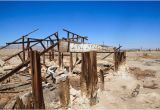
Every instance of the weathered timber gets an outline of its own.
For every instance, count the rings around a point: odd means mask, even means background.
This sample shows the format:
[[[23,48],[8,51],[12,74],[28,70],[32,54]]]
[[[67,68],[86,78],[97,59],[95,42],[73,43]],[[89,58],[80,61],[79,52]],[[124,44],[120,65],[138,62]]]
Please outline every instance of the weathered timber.
[[[22,68],[26,66],[28,66],[29,62],[30,64],[30,59],[27,60],[19,65],[11,71],[5,75],[0,78],[0,82],[6,79],[11,76],[15,73],[17,72]],[[40,53],[40,56],[47,52],[54,47],[57,46],[58,42],[56,43],[53,45],[52,45],[48,48]]]
[[[6,45],[6,46],[1,47],[0,49],[1,49],[5,48],[14,43],[22,39],[22,37],[19,38],[11,43]],[[25,38],[31,34],[37,31],[38,30],[40,29],[37,29],[33,31],[28,33],[29,34],[24,35],[23,37]]]
[[[112,54],[115,52],[113,52],[109,53],[109,52],[105,52],[110,54],[107,55],[100,60],[103,60],[108,57]],[[120,50],[119,49],[123,46],[120,46],[115,50],[114,51]]]
[[[80,78],[81,82],[80,80],[81,90],[83,92],[88,92],[85,94],[89,97],[90,101],[90,105],[92,105],[96,104],[96,101],[97,93],[96,93],[98,88],[97,87],[98,78],[97,73],[97,67],[96,52],[92,51],[93,52],[88,52],[82,53],[82,72]]]
[[[54,35],[57,39],[58,42],[59,40],[59,39],[57,35],[58,35],[58,32],[55,32],[55,33],[48,36],[42,40],[41,41],[45,40],[49,38],[50,38],[52,42],[52,39],[50,37]],[[6,61],[14,57],[23,52],[23,49],[22,51],[19,52],[14,54],[9,57],[3,60]],[[28,46],[28,47],[24,49],[25,51],[28,50],[33,47],[40,43],[38,40],[37,43],[33,44],[34,45]],[[31,39],[30,37],[29,39]],[[29,40],[28,39],[28,41],[29,41]],[[28,54],[29,54],[29,53],[28,52]]]
[[[100,69],[100,73],[99,71],[100,75],[100,84],[101,82],[100,87],[101,91],[105,90],[104,89],[104,75],[103,70]]]
[[[6,79],[11,76],[22,68],[28,65],[30,61],[28,60],[27,60],[23,63],[22,63],[15,68],[11,71],[5,75],[0,78],[0,82]]]
[[[70,54],[70,71],[74,70],[73,69],[73,57],[71,52]]]
[[[25,83],[20,83],[19,85],[19,83],[17,84],[15,83],[5,85],[7,84],[4,85],[3,83],[0,87],[0,91],[3,91],[12,89],[23,86],[31,84],[31,82],[23,82]]]
[[[62,57],[61,52],[58,52],[58,62],[60,68],[62,64]]]
[[[66,109],[68,106],[70,102],[70,98],[69,85],[69,78],[67,77],[65,81],[62,81],[62,79],[59,83],[59,95],[61,106],[61,107]]]
[[[42,84],[41,69],[40,58],[40,54],[36,51],[31,51],[30,53],[31,59],[30,64],[31,68],[32,80],[32,92],[33,96],[34,108],[37,109],[43,109],[45,108],[43,96]]]

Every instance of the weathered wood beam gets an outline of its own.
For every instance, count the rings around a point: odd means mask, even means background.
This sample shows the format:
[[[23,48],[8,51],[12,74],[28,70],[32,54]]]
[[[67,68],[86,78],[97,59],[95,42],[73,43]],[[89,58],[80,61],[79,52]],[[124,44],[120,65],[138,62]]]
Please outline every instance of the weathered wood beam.
[[[28,66],[28,65],[30,62],[29,58],[28,60],[27,60],[19,65],[11,71],[5,75],[0,78],[0,82],[1,82],[11,76],[15,73],[17,72],[22,68],[26,66]],[[41,51],[40,56],[47,52],[54,47],[57,46],[58,42],[48,48],[42,52]]]
[[[31,68],[32,80],[32,88],[33,100],[34,104],[33,104],[35,109],[44,109],[45,107],[43,96],[42,83],[41,71],[40,56],[39,52],[35,51],[31,51],[30,53],[31,59],[30,64]]]

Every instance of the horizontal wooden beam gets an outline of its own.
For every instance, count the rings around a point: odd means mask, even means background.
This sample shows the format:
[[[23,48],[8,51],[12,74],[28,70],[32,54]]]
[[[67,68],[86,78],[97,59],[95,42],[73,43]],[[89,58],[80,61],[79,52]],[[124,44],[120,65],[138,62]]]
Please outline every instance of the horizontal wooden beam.
[[[16,53],[9,57],[3,60],[6,61],[7,61],[12,58],[23,52],[23,51],[19,51],[21,52]],[[34,44],[29,47],[28,47],[23,50],[25,51],[34,46],[40,43],[41,42],[38,42]],[[52,36],[56,34],[58,32],[54,32],[56,33],[50,35],[43,39],[45,40]]]
[[[78,37],[81,38],[85,38],[83,39],[88,40],[88,37],[83,37],[79,35],[72,32],[65,29],[62,30],[72,34],[77,36],[78,39]]]
[[[1,82],[11,76],[15,73],[19,71],[21,69],[26,66],[28,66],[29,62],[30,64],[30,59],[29,59],[25,61],[19,65],[7,74],[3,76],[0,78],[0,82]],[[52,45],[45,50],[40,53],[40,56],[44,54],[54,47],[58,44],[58,42],[56,43],[53,45]]]
[[[25,35],[19,38],[11,43],[6,45],[6,46],[1,47],[0,50],[5,48],[12,44],[13,43],[14,43],[22,39],[23,38],[25,38],[29,35],[37,31],[38,30],[40,29],[37,29],[33,31],[28,33],[28,34]]]

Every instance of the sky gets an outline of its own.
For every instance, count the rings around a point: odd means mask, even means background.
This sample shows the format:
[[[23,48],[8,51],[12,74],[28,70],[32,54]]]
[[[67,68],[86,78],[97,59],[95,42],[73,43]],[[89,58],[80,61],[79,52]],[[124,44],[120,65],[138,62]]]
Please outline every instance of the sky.
[[[5,45],[6,42],[10,42],[20,37],[37,28],[39,28],[38,31],[30,35],[30,37],[37,38],[43,38],[57,31],[59,32],[61,37],[66,37],[67,35],[63,30],[63,28],[69,30],[78,34],[82,36],[88,36],[89,40],[88,43],[105,44],[105,45],[114,46],[122,45],[125,48],[160,48],[160,2],[156,1],[157,2],[140,2],[136,1],[132,2],[126,1],[121,2],[119,1],[115,2],[111,1],[110,2],[106,1],[101,2],[95,1],[72,1],[68,2],[66,1],[56,2],[52,1],[44,2],[5,2],[1,1],[0,4],[0,45]]]

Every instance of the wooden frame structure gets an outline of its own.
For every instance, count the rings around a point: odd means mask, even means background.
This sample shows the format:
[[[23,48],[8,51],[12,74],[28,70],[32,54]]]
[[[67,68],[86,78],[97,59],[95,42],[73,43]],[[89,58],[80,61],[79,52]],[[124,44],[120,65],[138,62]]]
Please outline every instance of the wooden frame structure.
[[[120,64],[121,64],[126,61],[126,52],[124,51],[120,51],[121,46],[120,45],[117,49],[116,47],[113,52],[94,52],[96,51],[88,52],[70,52],[69,47],[70,43],[75,43],[79,44],[81,43],[85,43],[86,40],[88,40],[88,37],[84,37],[74,33],[65,29],[63,29],[67,34],[67,38],[60,39],[58,32],[56,32],[42,39],[30,38],[28,37],[29,35],[38,30],[35,30],[10,43],[6,43],[8,44],[0,49],[3,49],[10,45],[14,44],[18,44],[22,45],[22,51],[18,52],[17,53],[12,55],[5,59],[3,61],[7,61],[14,57],[18,56],[22,62],[21,64],[14,68],[9,72],[0,78],[0,83],[14,74],[19,72],[22,68],[26,67],[27,68],[22,71],[25,71],[31,68],[32,78],[32,83],[33,99],[35,100],[35,104],[34,108],[40,109],[44,109],[45,108],[42,89],[41,71],[41,67],[40,58],[41,56],[43,59],[43,64],[45,64],[45,61],[46,57],[44,56],[50,56],[48,57],[50,61],[54,59],[55,53],[56,52],[58,52],[58,63],[59,67],[63,67],[64,52],[68,52],[69,53],[70,61],[70,71],[72,71],[75,65],[73,65],[73,53],[76,53],[76,61],[78,58],[78,53],[81,53],[82,57],[82,66],[81,71],[82,69],[81,78],[81,83],[85,83],[87,94],[89,96],[90,100],[90,105],[94,105],[96,103],[95,101],[96,97],[95,93],[97,89],[98,76],[97,75],[97,63],[96,59],[97,53],[109,53],[101,60],[103,60],[112,54],[114,54],[114,70],[117,71]],[[104,79],[103,72],[101,69],[100,74],[101,81],[104,85]],[[66,47],[68,46],[68,49],[64,49],[64,47],[62,47],[61,43],[64,44],[63,41],[67,41],[68,43]],[[34,51],[34,47],[38,47],[36,46],[41,47],[42,51],[36,52],[38,51]],[[103,91],[103,86],[102,89]],[[68,106],[68,101],[67,104]]]

